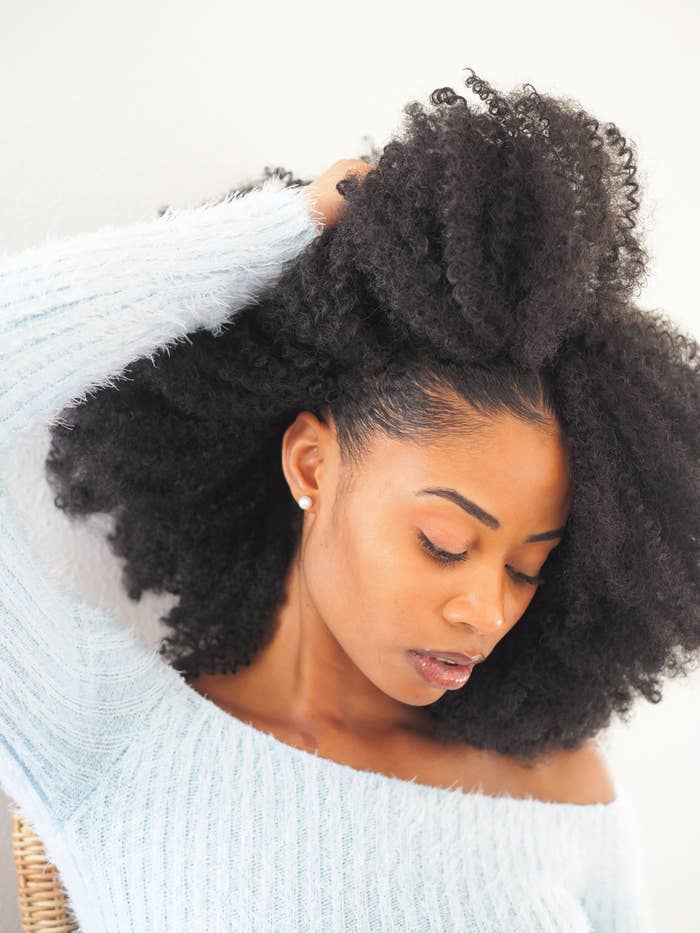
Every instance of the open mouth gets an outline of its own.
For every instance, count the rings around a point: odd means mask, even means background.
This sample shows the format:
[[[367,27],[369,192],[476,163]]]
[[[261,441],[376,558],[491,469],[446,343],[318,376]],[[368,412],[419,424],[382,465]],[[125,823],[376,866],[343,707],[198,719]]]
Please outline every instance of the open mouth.
[[[410,651],[410,655],[415,668],[424,680],[434,686],[444,687],[448,689],[460,689],[470,678],[475,662],[468,664],[461,664],[436,656]]]

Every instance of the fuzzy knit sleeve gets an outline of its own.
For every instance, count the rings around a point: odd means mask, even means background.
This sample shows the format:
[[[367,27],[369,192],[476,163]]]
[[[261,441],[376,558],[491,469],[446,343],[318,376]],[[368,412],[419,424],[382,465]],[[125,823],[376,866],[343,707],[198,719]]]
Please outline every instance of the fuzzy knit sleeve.
[[[92,391],[111,385],[131,362],[179,341],[202,327],[217,333],[221,325],[273,284],[286,265],[320,233],[322,218],[304,187],[283,187],[276,177],[249,192],[181,211],[170,210],[161,217],[48,242],[12,255],[0,255],[0,786],[32,815],[59,823],[67,819],[147,721],[163,690],[166,663],[132,631],[88,602],[64,581],[52,578],[31,550],[7,488],[5,456],[17,437],[39,423],[56,423],[63,407],[86,400]]]
[[[600,822],[592,821],[587,833],[583,834],[584,846],[584,860],[588,872],[582,900],[592,933],[653,933],[651,905],[643,859],[644,848],[639,820],[628,790],[618,788],[616,804],[602,810],[604,816]]]

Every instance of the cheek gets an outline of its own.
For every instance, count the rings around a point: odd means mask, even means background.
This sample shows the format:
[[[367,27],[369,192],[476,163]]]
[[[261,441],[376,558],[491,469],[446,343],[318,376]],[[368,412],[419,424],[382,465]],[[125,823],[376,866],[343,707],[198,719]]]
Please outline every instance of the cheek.
[[[313,589],[318,601],[317,605],[326,622],[337,637],[358,642],[364,641],[399,643],[411,628],[411,615],[415,616],[422,587],[416,573],[416,562],[410,563],[405,544],[398,539],[398,533],[392,537],[383,529],[381,519],[346,522],[321,539],[313,554]]]
[[[423,604],[427,605],[425,581],[417,561],[408,548],[406,536],[397,532],[389,533],[377,521],[355,526],[346,540],[349,558],[348,564],[354,569],[348,598],[358,611],[360,628],[368,639],[388,645],[402,645],[424,612]]]

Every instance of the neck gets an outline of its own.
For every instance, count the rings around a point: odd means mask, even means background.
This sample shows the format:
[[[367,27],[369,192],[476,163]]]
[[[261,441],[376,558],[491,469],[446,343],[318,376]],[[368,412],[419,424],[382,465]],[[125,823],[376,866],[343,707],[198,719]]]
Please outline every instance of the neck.
[[[299,561],[295,560],[290,569],[285,589],[286,599],[278,614],[272,637],[249,664],[232,674],[218,675],[202,674],[189,682],[199,692],[205,692],[220,705],[238,713],[274,723],[285,724],[314,733],[335,733],[374,738],[406,732],[428,735],[434,731],[433,723],[425,709],[400,703],[382,692],[355,666],[316,609],[305,587]]]

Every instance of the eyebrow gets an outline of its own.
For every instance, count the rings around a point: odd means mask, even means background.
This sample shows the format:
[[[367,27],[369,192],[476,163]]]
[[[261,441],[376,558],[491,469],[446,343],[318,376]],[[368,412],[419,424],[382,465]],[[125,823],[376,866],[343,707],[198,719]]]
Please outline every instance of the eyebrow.
[[[501,528],[501,522],[489,513],[454,489],[441,487],[428,487],[416,491],[414,495],[436,495],[451,501],[486,526],[494,530]],[[525,543],[555,539],[563,537],[565,527],[529,536],[525,539]]]

